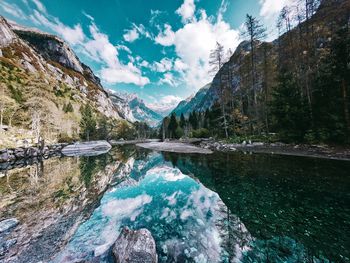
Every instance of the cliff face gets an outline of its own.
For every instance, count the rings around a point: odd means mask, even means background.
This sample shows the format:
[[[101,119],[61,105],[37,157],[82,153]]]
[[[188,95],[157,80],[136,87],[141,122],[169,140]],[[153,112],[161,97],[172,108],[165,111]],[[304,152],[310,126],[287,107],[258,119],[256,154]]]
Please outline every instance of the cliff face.
[[[111,91],[109,95],[113,102],[113,103],[117,108],[123,118],[133,123],[138,121],[139,122],[146,122],[149,126],[154,127],[158,125],[161,121],[163,117],[162,116],[146,106],[146,104],[134,94],[126,94],[113,92]]]
[[[101,85],[99,78],[95,76],[91,69],[82,63],[72,50],[64,41],[57,37],[37,30],[23,27],[9,22],[4,18],[0,16],[0,86],[3,91],[2,95],[3,123],[27,129],[31,126],[33,113],[39,113],[44,127],[53,134],[66,133],[70,135],[78,132],[79,128],[80,115],[79,108],[86,103],[90,103],[98,113],[112,119],[121,119],[120,114],[107,93]],[[68,103],[70,105],[67,111]],[[11,114],[15,111],[15,115]]]

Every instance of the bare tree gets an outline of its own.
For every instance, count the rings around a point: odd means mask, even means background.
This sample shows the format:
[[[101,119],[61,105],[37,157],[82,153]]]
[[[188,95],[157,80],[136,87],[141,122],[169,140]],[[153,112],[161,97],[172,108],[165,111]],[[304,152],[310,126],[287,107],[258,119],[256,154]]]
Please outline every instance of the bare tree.
[[[39,143],[40,143],[41,127],[41,120],[40,113],[37,111],[33,111],[32,116],[32,130],[36,139],[36,142]]]
[[[217,41],[215,49],[212,50],[210,54],[210,58],[209,63],[211,67],[211,71],[212,73],[216,73],[217,71],[218,77],[219,95],[221,108],[222,112],[223,126],[225,133],[225,137],[228,138],[228,123],[226,118],[226,114],[225,105],[226,102],[224,98],[225,96],[224,87],[222,81],[222,73],[221,68],[223,67],[225,58],[224,49],[224,47],[218,42]]]

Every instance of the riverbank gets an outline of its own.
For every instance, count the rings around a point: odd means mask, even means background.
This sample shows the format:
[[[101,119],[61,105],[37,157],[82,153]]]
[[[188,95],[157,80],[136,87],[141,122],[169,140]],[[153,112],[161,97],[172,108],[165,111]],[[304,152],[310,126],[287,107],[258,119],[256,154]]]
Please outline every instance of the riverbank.
[[[205,149],[209,149],[214,151],[218,151],[229,152],[236,151],[258,153],[262,153],[284,155],[318,158],[340,160],[345,160],[350,161],[350,147],[346,147],[321,145],[288,144],[280,143],[267,143],[257,142],[237,144],[235,143],[227,143],[223,141],[204,140],[199,143],[199,146]]]

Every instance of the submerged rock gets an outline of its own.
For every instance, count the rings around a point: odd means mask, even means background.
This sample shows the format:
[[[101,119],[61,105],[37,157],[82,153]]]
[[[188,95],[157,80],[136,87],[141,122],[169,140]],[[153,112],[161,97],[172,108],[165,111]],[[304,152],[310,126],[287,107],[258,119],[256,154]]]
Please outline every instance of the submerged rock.
[[[15,218],[11,218],[9,219],[8,219],[0,221],[0,234],[1,234],[13,228],[19,224],[19,221]]]
[[[135,230],[131,230],[127,228],[124,228],[118,238],[113,248],[113,254],[115,259],[117,263],[154,263],[158,262],[158,257],[157,257],[155,240],[153,238],[150,232],[146,229]]]

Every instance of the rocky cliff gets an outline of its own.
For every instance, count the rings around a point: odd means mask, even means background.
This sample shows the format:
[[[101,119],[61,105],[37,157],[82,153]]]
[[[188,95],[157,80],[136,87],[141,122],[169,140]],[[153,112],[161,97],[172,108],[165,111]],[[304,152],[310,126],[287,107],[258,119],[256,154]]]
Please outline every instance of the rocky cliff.
[[[8,21],[0,16],[0,86],[1,90],[0,94],[2,102],[1,107],[3,119],[3,124],[27,129],[31,128],[33,115],[39,115],[45,137],[56,136],[61,133],[73,134],[78,133],[80,117],[79,107],[87,103],[91,104],[97,113],[116,120],[122,118],[108,94],[103,88],[98,77],[96,77],[90,68],[82,63],[69,46],[60,38],[34,29],[23,27]]]
[[[153,127],[157,126],[161,121],[163,117],[158,113],[149,108],[143,101],[134,94],[127,94],[119,93],[111,91],[110,93],[110,97],[120,113],[122,117],[129,121],[133,123],[137,121],[140,122],[144,122]]]

